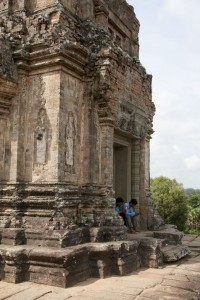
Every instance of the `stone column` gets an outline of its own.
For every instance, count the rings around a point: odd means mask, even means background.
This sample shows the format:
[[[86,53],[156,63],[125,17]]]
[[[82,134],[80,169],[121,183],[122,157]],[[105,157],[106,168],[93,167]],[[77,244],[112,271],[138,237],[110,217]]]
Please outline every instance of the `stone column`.
[[[141,140],[141,146],[140,167],[140,205],[141,221],[142,225],[143,223],[144,229],[148,229],[150,223],[151,224],[152,222],[152,213],[151,215],[152,208],[151,210],[152,205],[151,200],[149,196],[150,190],[149,191],[150,183],[150,141],[149,137],[145,137],[147,138]]]
[[[132,193],[131,191],[132,197],[136,197],[139,201],[140,219],[141,225],[143,229],[147,229],[151,221],[152,216],[150,212],[153,210],[151,208],[152,204],[149,196],[150,190],[149,192],[150,178],[150,146],[149,139],[148,137],[144,139],[134,139],[132,146]]]
[[[140,194],[140,147],[141,147],[139,139],[134,139],[132,143],[131,164],[131,197],[137,197],[139,200]]]

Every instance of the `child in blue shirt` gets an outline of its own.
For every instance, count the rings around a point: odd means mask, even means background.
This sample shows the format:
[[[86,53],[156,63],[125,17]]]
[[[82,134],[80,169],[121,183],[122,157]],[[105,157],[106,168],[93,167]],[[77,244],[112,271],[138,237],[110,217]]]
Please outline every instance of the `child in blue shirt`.
[[[126,216],[126,222],[129,229],[128,232],[131,233],[135,233],[139,230],[136,229],[137,224],[136,223],[135,217],[140,213],[136,213],[135,210],[135,206],[137,205],[137,201],[134,197],[129,203],[129,205],[127,209],[125,214]]]
[[[117,214],[123,218],[124,224],[126,226],[127,226],[126,213],[128,207],[128,203],[125,203],[123,199],[124,198],[119,197],[117,199],[116,197],[115,210],[115,214]]]

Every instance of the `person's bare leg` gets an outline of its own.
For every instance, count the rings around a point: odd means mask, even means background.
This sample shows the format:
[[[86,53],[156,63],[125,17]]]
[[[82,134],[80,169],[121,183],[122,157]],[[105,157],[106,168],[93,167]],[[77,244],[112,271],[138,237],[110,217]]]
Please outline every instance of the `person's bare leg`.
[[[127,217],[127,223],[128,229],[128,233],[136,233],[136,232],[133,227],[133,223],[132,222],[131,217]]]

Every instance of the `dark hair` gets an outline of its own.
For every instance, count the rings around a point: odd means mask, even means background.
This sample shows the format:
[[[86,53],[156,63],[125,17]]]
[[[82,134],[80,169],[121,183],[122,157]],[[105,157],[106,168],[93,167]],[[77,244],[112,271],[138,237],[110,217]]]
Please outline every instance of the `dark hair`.
[[[131,205],[132,204],[137,205],[138,202],[136,198],[134,198],[130,200]]]
[[[122,197],[117,197],[116,199],[116,203],[123,203],[124,201]]]

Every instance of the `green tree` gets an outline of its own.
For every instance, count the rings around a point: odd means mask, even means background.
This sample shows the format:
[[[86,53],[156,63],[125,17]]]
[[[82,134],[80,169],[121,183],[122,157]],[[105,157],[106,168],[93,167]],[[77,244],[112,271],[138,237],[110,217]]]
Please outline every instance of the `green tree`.
[[[183,230],[186,228],[187,216],[188,212],[187,199],[187,195],[182,185],[183,184],[178,183],[175,179],[170,179],[163,176],[151,179],[151,188],[152,198],[155,205],[158,211],[163,218],[165,222],[171,224],[175,224],[179,230]]]
[[[199,234],[200,230],[200,190],[197,190],[193,189],[189,194],[187,189],[186,191],[188,195],[188,210],[187,227],[187,232],[190,233],[194,233]]]
[[[188,196],[188,203],[192,208],[196,208],[200,207],[200,192],[199,190],[195,190],[190,194]]]
[[[200,233],[200,207],[193,208],[190,206],[189,205],[189,209],[187,221],[187,233],[191,233],[198,234]]]

